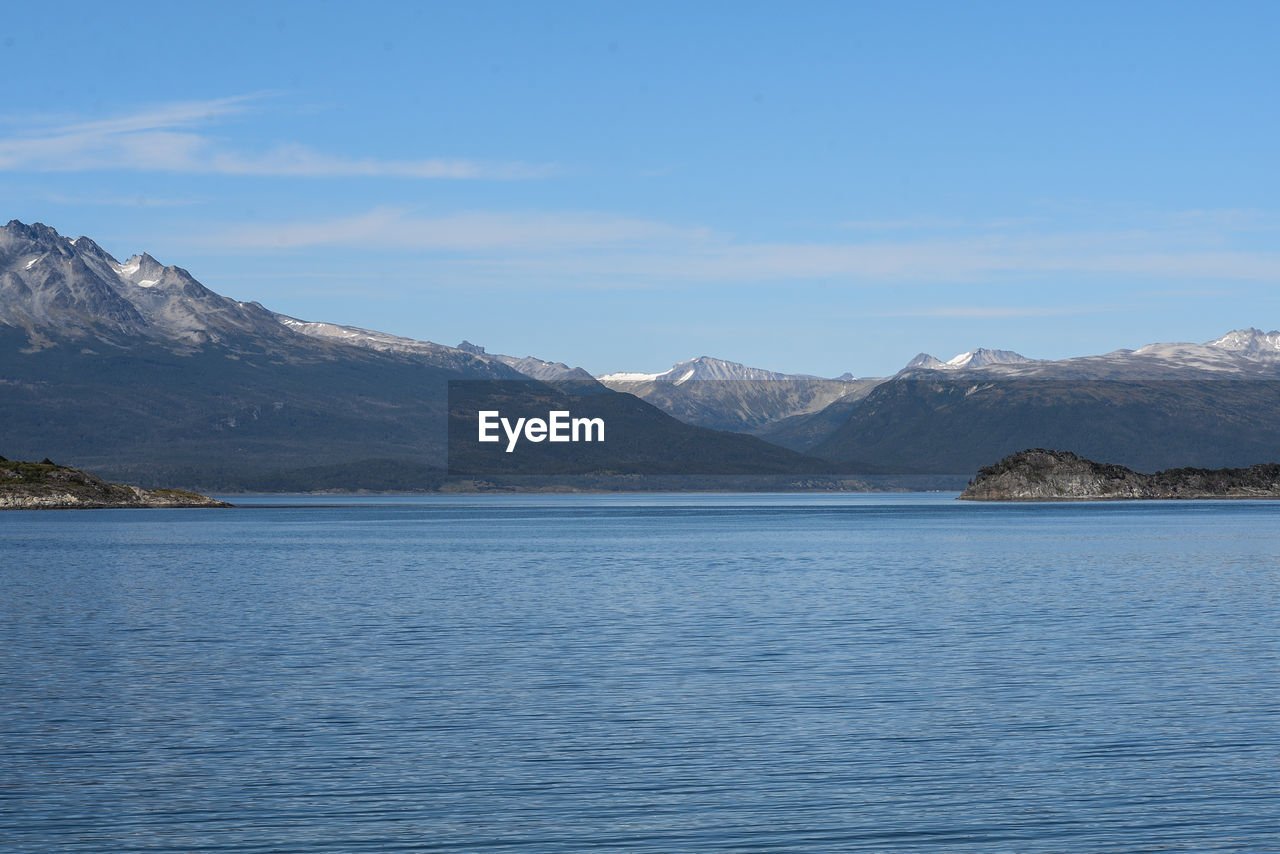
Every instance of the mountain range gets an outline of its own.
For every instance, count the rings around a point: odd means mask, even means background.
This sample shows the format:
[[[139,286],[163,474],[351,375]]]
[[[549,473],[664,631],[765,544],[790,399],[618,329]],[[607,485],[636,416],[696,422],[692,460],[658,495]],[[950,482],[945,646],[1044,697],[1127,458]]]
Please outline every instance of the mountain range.
[[[415,471],[422,482],[437,487],[449,464],[450,384],[465,381],[520,383],[528,398],[568,405],[574,395],[607,395],[612,429],[627,440],[591,457],[600,470],[623,474],[649,472],[813,474],[826,464],[749,436],[718,432],[683,423],[635,397],[609,391],[584,372],[564,371],[572,385],[549,386],[476,347],[456,348],[338,324],[301,320],[214,293],[180,267],[165,266],[144,253],[121,263],[88,238],[67,239],[46,225],[13,221],[0,230],[0,440],[8,457],[51,458],[141,485],[167,483],[213,489],[238,489],[284,481],[298,487],[300,471],[319,482],[355,488],[387,488],[387,472]],[[512,360],[532,372],[546,375],[545,364]]]
[[[702,355],[657,373],[617,372],[594,377],[584,369],[536,357],[502,355],[465,341],[453,347],[335,323],[304,320],[218,295],[187,272],[140,253],[120,262],[87,237],[67,239],[48,226],[14,221],[0,230],[0,448],[9,456],[54,457],[120,479],[222,489],[275,481],[372,488],[414,480],[436,484],[445,476],[449,431],[458,427],[447,406],[450,382],[529,382],[529,402],[604,395],[611,417],[636,426],[649,444],[633,458],[656,471],[681,471],[685,463],[726,471],[966,474],[1025,447],[1056,447],[1144,470],[1184,466],[1245,466],[1280,457],[1280,332],[1241,328],[1204,343],[1160,343],[1071,359],[1037,360],[1006,350],[977,348],[944,361],[922,352],[891,377],[818,376],[779,373]],[[641,471],[627,468],[592,449],[591,471]]]

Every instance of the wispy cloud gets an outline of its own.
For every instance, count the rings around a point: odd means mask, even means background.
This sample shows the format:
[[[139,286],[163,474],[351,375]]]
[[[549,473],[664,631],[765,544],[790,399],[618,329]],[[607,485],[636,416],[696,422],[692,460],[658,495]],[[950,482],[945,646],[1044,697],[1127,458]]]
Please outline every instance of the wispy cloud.
[[[466,212],[434,217],[419,216],[400,209],[382,207],[357,216],[332,220],[238,226],[209,233],[206,242],[229,248],[255,250],[324,247],[369,247],[383,249],[455,252],[541,252],[585,248],[622,247],[630,245],[698,241],[708,236],[708,229],[685,229],[651,221],[590,212],[524,213],[496,213]]]
[[[287,143],[256,152],[229,149],[225,142],[200,132],[201,127],[251,111],[264,95],[245,96],[168,104],[101,120],[53,123],[48,120],[26,123],[0,140],[0,171],[73,172],[108,170],[254,176],[330,178],[363,177],[512,180],[545,177],[556,171],[554,166],[509,162],[492,162],[459,158],[387,159],[345,156],[317,151],[303,143]]]
[[[242,113],[250,109],[254,102],[267,97],[269,93],[259,93],[210,100],[179,102],[153,106],[136,112],[104,119],[55,124],[48,130],[55,135],[82,135],[121,134],[148,131],[160,128],[178,128],[210,123],[224,117]]]
[[[578,283],[594,289],[692,283],[711,285],[808,281],[857,286],[988,285],[1062,280],[1121,280],[1136,287],[1211,288],[1227,283],[1280,283],[1280,254],[1237,240],[1232,232],[1205,230],[1188,233],[1181,225],[1154,221],[1108,231],[1055,230],[1047,227],[1013,233],[993,230],[961,235],[938,235],[818,242],[746,242],[713,228],[595,212],[464,212],[427,216],[403,209],[380,207],[354,216],[320,220],[245,224],[209,229],[199,240],[232,252],[351,247],[416,252],[439,261],[464,264],[477,276],[493,281]]]
[[[1034,281],[1067,275],[1083,280],[1099,277],[1151,284],[1158,281],[1243,282],[1280,283],[1280,254],[1242,251],[1213,253],[1184,252],[1174,249],[1157,252],[1051,251],[1030,246],[1004,247],[953,242],[850,244],[735,244],[692,246],[675,252],[667,248],[644,251],[566,255],[486,258],[483,262],[513,274],[525,272],[594,280],[666,281],[741,282],[827,281],[850,285],[980,285]]]

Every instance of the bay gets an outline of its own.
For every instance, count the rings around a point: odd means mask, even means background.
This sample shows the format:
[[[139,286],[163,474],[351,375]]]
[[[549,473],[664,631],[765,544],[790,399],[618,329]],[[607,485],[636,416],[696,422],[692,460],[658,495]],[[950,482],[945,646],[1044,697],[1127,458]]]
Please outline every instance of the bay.
[[[237,509],[0,513],[0,849],[7,851],[644,851],[1280,851],[1280,506],[1264,502],[972,505],[941,494],[383,497],[236,497]]]

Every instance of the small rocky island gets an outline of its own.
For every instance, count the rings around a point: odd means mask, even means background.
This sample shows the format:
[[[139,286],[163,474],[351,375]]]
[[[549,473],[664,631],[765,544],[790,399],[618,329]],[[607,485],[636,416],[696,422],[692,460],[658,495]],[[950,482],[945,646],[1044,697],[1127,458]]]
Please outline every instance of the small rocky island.
[[[0,509],[72,509],[177,507],[229,507],[233,505],[189,491],[172,489],[147,490],[132,486],[109,483],[84,471],[56,464],[47,459],[40,462],[14,462],[0,456]]]
[[[1280,499],[1280,464],[1269,463],[1233,469],[1176,468],[1148,474],[1139,473],[1120,465],[1097,463],[1065,451],[1033,449],[1015,453],[990,466],[983,467],[960,496],[961,500],[986,501],[1140,500],[1148,499]]]

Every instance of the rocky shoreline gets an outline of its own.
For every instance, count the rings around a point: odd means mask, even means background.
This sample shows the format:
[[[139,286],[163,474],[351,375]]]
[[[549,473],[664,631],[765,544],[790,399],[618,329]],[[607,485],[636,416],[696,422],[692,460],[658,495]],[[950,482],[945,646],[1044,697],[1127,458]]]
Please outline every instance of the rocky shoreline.
[[[1119,465],[1095,462],[1065,451],[1030,449],[1013,454],[990,466],[983,467],[959,497],[971,501],[1161,500],[1242,499],[1280,499],[1280,464],[1268,463],[1242,468],[1215,469],[1179,468],[1144,474]]]
[[[0,456],[0,510],[41,509],[170,508],[205,507],[231,507],[228,503],[189,491],[173,489],[147,490],[132,486],[110,483],[81,470],[59,465],[47,459],[40,462],[14,462]]]

